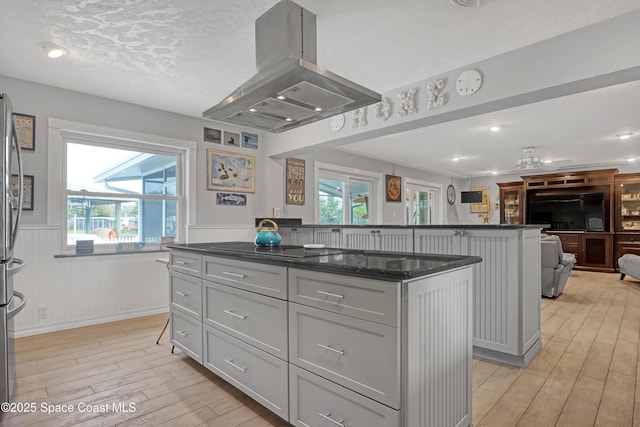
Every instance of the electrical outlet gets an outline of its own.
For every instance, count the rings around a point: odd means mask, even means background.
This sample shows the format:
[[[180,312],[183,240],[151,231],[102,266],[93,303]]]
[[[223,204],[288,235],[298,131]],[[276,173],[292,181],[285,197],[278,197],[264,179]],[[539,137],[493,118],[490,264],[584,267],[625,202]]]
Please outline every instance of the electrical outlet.
[[[38,312],[38,316],[40,320],[43,320],[48,318],[48,306],[39,306]]]
[[[273,210],[273,217],[276,218],[280,218],[281,216],[281,209],[279,208],[274,207]]]

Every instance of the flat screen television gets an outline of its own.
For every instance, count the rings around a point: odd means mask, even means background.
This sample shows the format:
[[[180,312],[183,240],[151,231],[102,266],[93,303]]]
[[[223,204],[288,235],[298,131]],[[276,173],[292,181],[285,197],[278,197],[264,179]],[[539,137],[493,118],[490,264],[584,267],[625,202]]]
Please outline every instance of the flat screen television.
[[[482,191],[461,191],[461,203],[481,203],[482,201]]]
[[[605,208],[604,193],[581,193],[583,194],[559,195],[537,195],[528,197],[527,214],[527,224],[549,224],[548,230],[571,230],[604,231],[605,217]]]

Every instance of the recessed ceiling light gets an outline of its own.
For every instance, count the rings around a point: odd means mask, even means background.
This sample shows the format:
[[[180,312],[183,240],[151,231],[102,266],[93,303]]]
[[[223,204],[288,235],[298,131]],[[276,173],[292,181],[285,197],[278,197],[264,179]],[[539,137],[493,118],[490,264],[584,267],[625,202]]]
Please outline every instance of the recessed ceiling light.
[[[543,162],[544,163],[548,164],[553,162],[554,161],[550,159],[547,159],[543,160]]]
[[[454,161],[454,162],[459,160],[461,158],[457,157],[452,157],[452,159],[450,160]]]
[[[494,175],[498,175],[499,171],[495,170],[494,169],[491,173]]]
[[[42,42],[38,44],[46,53],[50,58],[56,58],[67,55],[71,52],[67,49],[54,43],[48,42]]]
[[[625,140],[631,137],[631,136],[635,134],[632,132],[626,132],[616,135],[617,138],[621,140]]]
[[[494,126],[492,126],[488,129],[492,132],[499,132],[501,129],[501,127],[496,125]]]
[[[249,111],[251,112],[255,112],[258,111],[254,108],[250,108]]]
[[[285,121],[289,122],[293,121],[293,119],[288,117],[284,119],[286,120]]]
[[[634,157],[632,158],[628,158],[626,159],[628,163],[629,162],[634,162],[638,159]]]
[[[322,110],[322,108],[320,107],[316,107],[314,110],[317,112],[321,112]]]
[[[286,99],[285,96],[279,95],[277,97],[278,100],[282,100]]]

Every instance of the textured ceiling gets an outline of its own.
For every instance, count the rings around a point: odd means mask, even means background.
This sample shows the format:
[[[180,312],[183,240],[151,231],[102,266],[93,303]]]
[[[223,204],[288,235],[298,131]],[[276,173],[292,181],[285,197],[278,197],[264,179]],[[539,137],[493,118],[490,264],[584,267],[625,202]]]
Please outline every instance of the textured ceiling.
[[[19,0],[0,0],[0,74],[197,117],[205,110],[223,99],[255,73],[254,25],[256,18],[275,4],[277,0]],[[378,92],[383,92],[569,31],[640,9],[639,0],[482,0],[479,8],[454,7],[448,0],[297,0],[299,4],[317,15],[318,65]],[[38,43],[48,41],[64,45],[72,54],[54,61],[45,56]]]

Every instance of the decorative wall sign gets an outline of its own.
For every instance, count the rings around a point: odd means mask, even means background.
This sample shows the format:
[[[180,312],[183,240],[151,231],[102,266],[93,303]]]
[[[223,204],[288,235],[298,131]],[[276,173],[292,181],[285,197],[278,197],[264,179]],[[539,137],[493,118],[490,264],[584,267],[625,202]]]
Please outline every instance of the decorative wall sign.
[[[227,145],[233,146],[240,147],[240,136],[238,133],[226,132],[225,130],[224,135],[224,144]]]
[[[204,127],[204,136],[203,138],[205,142],[207,142],[221,144],[222,140],[222,134],[221,130],[210,128]]]
[[[35,116],[17,113],[13,113],[13,120],[17,136],[21,149],[25,150],[34,151],[35,149]]]
[[[367,125],[366,114],[366,106],[361,108],[360,108],[353,111],[352,116],[352,128],[357,128],[362,127]]]
[[[246,132],[242,132],[241,137],[242,142],[241,143],[242,147],[256,149],[258,148],[258,135],[253,133]]]
[[[247,202],[247,198],[246,194],[232,193],[216,193],[216,205],[237,206],[246,206]]]
[[[482,213],[489,212],[490,207],[489,204],[489,187],[472,187],[471,191],[482,191],[482,202],[478,203],[471,203],[470,210],[471,208],[471,213]]]
[[[413,89],[403,93],[397,95],[400,99],[400,105],[398,115],[400,117],[410,114],[416,113],[417,111],[415,104],[415,96],[417,90]]]
[[[392,175],[385,175],[386,185],[385,184],[386,192],[386,201],[391,202],[401,202],[402,200],[401,181],[401,177]]]
[[[444,94],[440,92],[445,86],[445,82],[442,78],[433,82],[429,82],[427,86],[427,91],[429,95],[427,106],[428,109],[433,109],[444,105]]]
[[[305,160],[293,158],[286,158],[286,204],[300,205],[304,205],[305,201]]]
[[[207,149],[207,190],[222,190],[255,193],[255,158],[254,156],[212,149]]]
[[[391,115],[391,104],[389,98],[382,98],[382,101],[374,106],[374,110],[375,116],[377,120],[382,120],[386,121]]]
[[[33,210],[34,202],[34,175],[23,175],[23,193],[22,210]],[[19,182],[18,175],[13,174],[11,177],[12,193],[12,208],[17,210],[17,203],[19,191],[18,190],[19,186]]]

